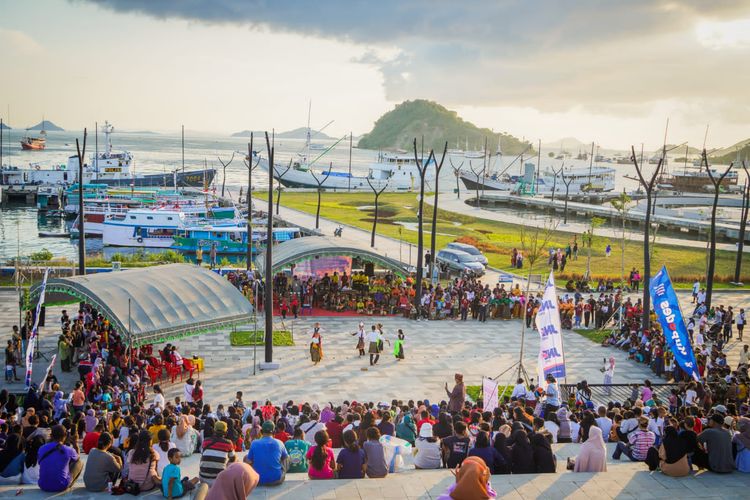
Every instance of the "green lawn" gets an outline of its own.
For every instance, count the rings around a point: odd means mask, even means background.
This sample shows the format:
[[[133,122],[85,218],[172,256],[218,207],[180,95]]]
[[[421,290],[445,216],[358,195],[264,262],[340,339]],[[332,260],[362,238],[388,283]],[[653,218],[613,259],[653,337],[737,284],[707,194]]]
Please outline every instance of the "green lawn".
[[[241,346],[264,345],[264,333],[261,329],[254,331],[234,331],[230,333],[230,342],[232,346]],[[289,331],[283,330],[275,330],[273,333],[273,346],[294,346],[292,335]]]
[[[606,337],[608,337],[611,330],[580,329],[573,329],[573,331],[582,336],[598,344],[602,343]]]
[[[467,396],[476,402],[481,395],[481,385],[467,385],[466,388]],[[502,396],[505,387],[505,395],[509,397],[512,392],[515,385],[502,386],[498,384],[498,394]]]
[[[510,271],[510,256],[512,249],[521,247],[521,226],[482,219],[438,209],[436,248],[440,249],[450,242],[457,240],[474,245],[484,252],[491,266]],[[417,231],[404,228],[403,224],[416,223],[417,198],[414,193],[384,193],[380,198],[379,218],[377,232],[382,235],[416,244]],[[374,196],[370,193],[341,193],[323,192],[320,216],[367,230],[372,230]],[[660,244],[655,247],[651,271],[656,272],[663,264],[667,265],[674,282],[689,286],[705,272],[706,250],[698,248],[686,248]],[[620,241],[595,236],[593,240],[591,266],[593,279],[605,278],[619,279],[621,274],[620,257]],[[736,253],[727,251],[717,251],[716,266],[716,286],[730,288],[734,270]],[[291,208],[314,214],[316,209],[317,195],[313,192],[283,192],[280,203]],[[584,275],[586,268],[586,249],[580,249],[578,260],[569,260],[564,273],[558,273],[555,277],[563,283],[570,277]],[[642,243],[627,240],[625,247],[625,264],[626,272],[635,266],[643,272],[642,255]],[[549,246],[564,247],[573,240],[573,234],[556,231],[552,236]],[[425,247],[429,248],[432,206],[425,202]],[[536,273],[543,273],[546,268],[546,258],[542,257],[535,267]],[[609,242],[613,248],[611,257],[606,259],[604,249]],[[745,283],[750,283],[750,271],[746,271],[742,278]]]

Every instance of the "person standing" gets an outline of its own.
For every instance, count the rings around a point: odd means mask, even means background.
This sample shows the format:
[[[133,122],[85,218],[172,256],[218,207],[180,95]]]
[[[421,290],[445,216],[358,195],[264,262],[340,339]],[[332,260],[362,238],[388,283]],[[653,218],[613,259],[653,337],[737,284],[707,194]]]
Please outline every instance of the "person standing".
[[[405,359],[404,350],[404,344],[405,336],[401,328],[400,330],[399,328],[397,340],[394,342],[394,346],[393,353],[395,357],[398,361]]]
[[[447,382],[445,385],[445,391],[449,398],[448,409],[452,414],[458,413],[462,410],[466,397],[466,389],[463,380],[463,375],[457,372],[454,376],[455,384],[453,390],[449,392]]]
[[[322,343],[322,337],[320,331],[320,326],[317,321],[314,326],[314,329],[310,345],[310,351],[311,359],[314,365],[317,365],[321,361],[323,356]]]
[[[554,413],[560,408],[559,390],[557,386],[555,377],[551,373],[546,375],[547,386],[545,390],[546,399],[544,409],[545,414]]]
[[[358,351],[360,357],[365,356],[365,348],[364,350],[365,342],[365,338],[367,335],[365,331],[364,324],[363,322],[360,322],[358,326],[358,331],[353,333],[352,336],[357,336],[357,341],[356,348]]]
[[[732,306],[728,306],[727,310],[722,319],[723,327],[723,331],[724,341],[725,345],[732,337],[732,325],[734,322],[734,314]]]
[[[604,376],[603,382],[605,386],[604,392],[608,397],[611,393],[611,386],[613,382],[613,379],[615,367],[615,360],[614,356],[610,356],[609,360],[604,359],[604,365],[602,369]]]
[[[217,264],[217,246],[215,242],[211,244],[210,255],[210,264],[211,270],[215,268]]]
[[[697,299],[698,294],[700,290],[700,282],[697,278],[692,286],[692,303],[695,304]]]
[[[198,267],[202,267],[203,255],[203,250],[201,244],[203,243],[199,241],[197,245],[195,255],[196,253],[196,262]]]
[[[368,351],[370,355],[370,365],[373,366],[379,361],[380,354],[380,346],[383,341],[382,335],[375,325],[373,325],[371,331],[367,336],[366,340],[368,344]]]
[[[740,308],[739,312],[736,319],[736,323],[738,332],[738,340],[741,341],[743,340],[743,332],[746,321],[745,313],[744,308]]]
[[[607,244],[606,248],[605,249],[605,254],[606,258],[609,258],[611,254],[611,244]]]

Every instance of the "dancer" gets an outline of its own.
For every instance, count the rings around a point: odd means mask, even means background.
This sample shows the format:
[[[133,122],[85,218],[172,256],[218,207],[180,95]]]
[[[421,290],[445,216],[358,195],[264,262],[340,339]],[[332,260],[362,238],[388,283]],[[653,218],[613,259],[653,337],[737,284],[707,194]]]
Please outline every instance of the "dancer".
[[[314,329],[310,345],[310,351],[311,359],[314,365],[317,365],[321,361],[323,357],[322,342],[322,337],[320,331],[320,326],[318,322],[315,322]]]
[[[405,336],[402,329],[398,329],[398,337],[394,344],[393,353],[395,357],[398,361],[405,359],[404,350],[404,344]]]
[[[366,355],[364,347],[365,343],[365,338],[367,335],[365,331],[364,324],[363,322],[360,322],[358,326],[358,331],[350,335],[359,337],[357,342],[356,349],[358,349],[360,358],[361,357]]]
[[[605,357],[604,361],[604,365],[601,370],[604,375],[603,380],[605,387],[604,392],[607,396],[611,395],[611,386],[613,382],[614,373],[615,367],[615,358],[612,356],[609,357],[609,363]]]
[[[373,366],[379,361],[380,353],[383,340],[381,332],[373,325],[369,334],[368,334],[366,339],[368,344],[368,351],[370,355],[370,365]]]

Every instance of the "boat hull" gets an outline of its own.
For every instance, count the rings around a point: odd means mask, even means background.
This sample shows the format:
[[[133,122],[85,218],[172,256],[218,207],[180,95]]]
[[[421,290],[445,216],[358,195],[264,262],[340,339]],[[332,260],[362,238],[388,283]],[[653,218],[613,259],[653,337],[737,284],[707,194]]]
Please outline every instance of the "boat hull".
[[[151,248],[170,248],[174,243],[174,229],[170,235],[165,230],[163,235],[156,236],[145,234],[141,231],[137,231],[135,227],[131,225],[124,225],[107,223],[105,224],[102,236],[104,246],[134,247]]]
[[[33,143],[21,142],[21,146],[23,150],[44,150],[46,146],[44,143],[39,144],[37,143]]]
[[[132,178],[120,179],[91,179],[90,182],[112,186],[156,187],[172,187],[176,180],[177,187],[197,187],[202,188],[211,184],[216,174],[216,169],[210,169],[205,171],[205,181],[203,170],[180,172],[176,172],[176,179],[172,173],[154,174],[148,174]]]

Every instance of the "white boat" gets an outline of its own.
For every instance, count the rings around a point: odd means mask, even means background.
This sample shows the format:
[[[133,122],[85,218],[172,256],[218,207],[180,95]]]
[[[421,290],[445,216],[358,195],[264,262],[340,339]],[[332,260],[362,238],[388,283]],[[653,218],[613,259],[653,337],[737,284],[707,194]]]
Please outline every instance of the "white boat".
[[[480,158],[478,159],[484,158],[486,152],[482,151],[465,151],[464,153],[464,157],[466,158],[475,159]]]
[[[570,183],[568,190],[568,195],[578,195],[593,192],[609,192],[615,190],[615,168],[595,166],[591,167],[565,167],[562,175],[557,175],[549,169],[541,172],[537,180],[536,173],[536,166],[532,163],[525,163],[524,168],[524,175],[504,175],[500,176],[493,174],[478,177],[470,173],[462,172],[460,176],[467,189],[491,191],[505,191],[517,194],[536,194],[549,195],[554,191],[559,195],[564,195],[566,189],[563,179],[563,175]]]
[[[274,169],[274,178],[286,187],[297,188],[318,188],[318,180],[324,190],[371,190],[367,180],[376,188],[384,186],[387,182],[386,191],[405,191],[419,189],[419,174],[413,156],[407,155],[386,153],[379,155],[377,162],[370,165],[367,175],[363,176],[341,171],[318,168],[314,169],[301,162],[296,162],[289,168],[277,165]],[[427,190],[431,188],[434,177],[434,168],[429,167],[425,178]],[[268,162],[261,158],[260,167],[267,170]]]
[[[174,237],[178,230],[183,229],[188,225],[185,214],[178,211],[159,211],[144,209],[129,210],[123,217],[111,215],[104,222],[102,238],[105,246],[137,247],[154,248],[170,248],[174,243]]]

